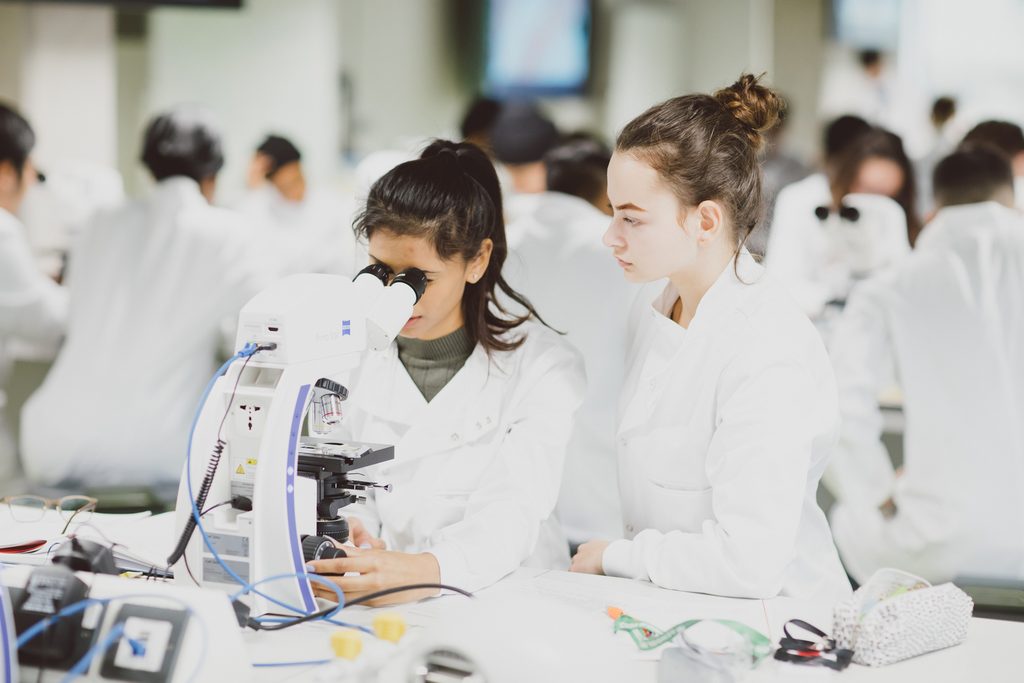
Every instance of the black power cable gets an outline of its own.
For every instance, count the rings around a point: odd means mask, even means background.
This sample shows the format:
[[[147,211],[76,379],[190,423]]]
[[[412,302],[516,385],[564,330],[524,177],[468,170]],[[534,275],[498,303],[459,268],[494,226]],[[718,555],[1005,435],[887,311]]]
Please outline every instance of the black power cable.
[[[371,601],[381,597],[407,591],[432,588],[451,591],[471,598],[475,597],[472,593],[450,585],[438,583],[422,583],[388,588],[365,595],[345,603],[342,609]],[[337,606],[328,608],[299,617],[292,621],[286,623],[270,626],[264,625],[254,619],[249,619],[247,625],[254,630],[265,631],[277,631],[330,616],[339,610]],[[344,576],[343,573],[325,573],[313,574],[317,576]]]

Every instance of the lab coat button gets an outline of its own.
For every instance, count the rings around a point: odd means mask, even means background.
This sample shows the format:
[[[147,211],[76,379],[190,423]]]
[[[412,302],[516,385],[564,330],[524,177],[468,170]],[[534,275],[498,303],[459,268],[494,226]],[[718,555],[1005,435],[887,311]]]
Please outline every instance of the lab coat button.
[[[452,433],[450,437],[453,442],[456,442],[460,440],[460,437],[458,433]]]
[[[633,526],[627,524],[626,527],[627,532],[631,534],[633,534],[635,530]]]

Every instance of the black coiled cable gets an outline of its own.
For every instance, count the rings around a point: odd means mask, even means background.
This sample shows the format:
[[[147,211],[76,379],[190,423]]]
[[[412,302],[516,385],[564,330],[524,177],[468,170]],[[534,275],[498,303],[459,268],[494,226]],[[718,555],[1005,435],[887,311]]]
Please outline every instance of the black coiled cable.
[[[196,508],[201,511],[204,506],[218,468],[220,460],[226,445],[225,441],[218,438],[214,448],[196,498]],[[177,545],[167,561],[169,566],[174,565],[183,555],[196,526],[196,515],[190,515]]]

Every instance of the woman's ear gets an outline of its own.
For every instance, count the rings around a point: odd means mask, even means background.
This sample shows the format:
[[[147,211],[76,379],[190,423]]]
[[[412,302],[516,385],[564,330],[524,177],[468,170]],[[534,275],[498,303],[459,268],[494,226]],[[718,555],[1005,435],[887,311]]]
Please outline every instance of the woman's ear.
[[[488,267],[493,250],[493,241],[488,238],[483,240],[476,256],[471,259],[467,266],[466,275],[466,281],[470,283],[476,283],[482,278]]]
[[[709,242],[723,230],[725,215],[721,205],[717,202],[712,200],[708,200],[700,203],[697,207],[697,211],[699,218],[699,223],[698,242],[702,244]]]

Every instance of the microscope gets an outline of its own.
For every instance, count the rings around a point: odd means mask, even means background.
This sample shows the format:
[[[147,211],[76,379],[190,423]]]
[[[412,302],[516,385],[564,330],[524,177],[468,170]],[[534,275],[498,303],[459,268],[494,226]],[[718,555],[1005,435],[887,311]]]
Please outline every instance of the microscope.
[[[172,564],[176,582],[238,592],[242,581],[259,588],[249,604],[255,617],[269,612],[307,614],[317,609],[309,581],[303,576],[307,560],[332,556],[330,539],[346,542],[349,532],[341,510],[364,499],[366,489],[390,487],[352,473],[394,458],[392,445],[340,442],[329,435],[340,422],[349,390],[335,379],[357,367],[365,352],[386,350],[409,318],[427,283],[423,272],[412,268],[396,275],[379,263],[362,270],[353,281],[333,275],[305,274],[286,277],[254,297],[240,312],[236,346],[256,351],[233,362],[208,393],[195,423],[176,507],[176,528],[180,541],[167,563]],[[203,523],[196,529],[197,509]]]

